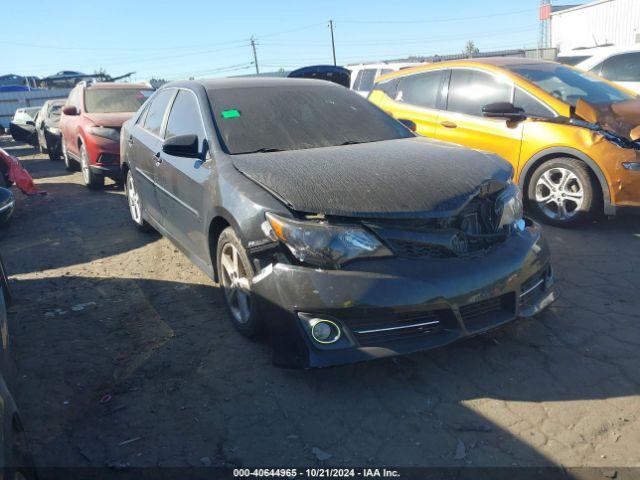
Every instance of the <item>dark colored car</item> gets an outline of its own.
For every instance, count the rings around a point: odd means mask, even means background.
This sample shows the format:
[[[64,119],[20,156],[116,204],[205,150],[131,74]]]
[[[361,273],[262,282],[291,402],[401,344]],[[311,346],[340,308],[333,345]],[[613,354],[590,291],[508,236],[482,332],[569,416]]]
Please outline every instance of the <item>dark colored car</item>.
[[[70,93],[62,112],[59,126],[62,137],[62,152],[67,170],[75,170],[79,164],[85,185],[90,188],[98,188],[104,185],[105,176],[120,182],[120,154],[119,150],[120,130],[122,123],[132,116],[154,90],[145,84],[109,83],[92,83],[80,82]]]
[[[8,188],[0,187],[0,227],[3,226],[8,225],[12,217],[14,209],[15,203],[14,197],[12,193]]]
[[[62,110],[65,100],[47,100],[41,109],[35,122],[35,126],[38,138],[38,144],[41,152],[47,152],[51,161],[56,161],[60,160],[61,154],[61,136],[59,126]]]
[[[249,337],[268,327],[277,366],[316,367],[413,352],[444,345],[538,312],[554,300],[549,252],[538,225],[523,217],[519,188],[511,182],[512,167],[495,155],[419,137],[358,94],[329,82],[301,79],[222,79],[172,83],[160,89],[130,121],[124,123],[121,146],[130,216],[140,229],[153,227],[174,242],[202,270],[221,285],[233,326]]]
[[[29,444],[18,409],[11,393],[12,379],[14,370],[9,347],[9,331],[6,308],[10,305],[12,300],[9,288],[5,266],[0,255],[0,388],[0,418],[2,433],[0,440],[0,447],[2,451],[0,458],[0,469],[3,479],[16,479],[35,480],[37,476]]]
[[[317,65],[315,66],[311,66],[303,67],[293,71],[288,74],[288,78],[306,78],[324,80],[330,81],[348,88],[350,87],[351,77],[351,71],[343,67],[331,65]]]

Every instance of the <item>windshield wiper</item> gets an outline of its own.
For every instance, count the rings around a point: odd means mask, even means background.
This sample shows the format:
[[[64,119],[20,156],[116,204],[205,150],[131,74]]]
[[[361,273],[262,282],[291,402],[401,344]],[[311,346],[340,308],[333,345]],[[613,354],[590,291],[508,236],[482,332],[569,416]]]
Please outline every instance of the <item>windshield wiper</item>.
[[[369,143],[366,141],[361,141],[349,140],[340,144],[341,146],[344,145],[351,145],[356,144]]]
[[[245,154],[262,153],[279,152],[283,151],[282,149],[274,148],[263,147],[258,149],[250,151],[240,152],[237,154]]]

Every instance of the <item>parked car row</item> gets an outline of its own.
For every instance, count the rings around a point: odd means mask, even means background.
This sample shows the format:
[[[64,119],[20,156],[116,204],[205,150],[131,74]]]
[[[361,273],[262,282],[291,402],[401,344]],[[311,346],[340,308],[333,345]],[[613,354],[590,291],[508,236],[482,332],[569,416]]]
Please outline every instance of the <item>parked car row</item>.
[[[640,102],[633,92],[598,77],[559,63],[513,58],[496,58],[436,63],[397,70],[377,78],[368,100],[346,88],[345,69],[336,66],[303,68],[288,79],[242,78],[168,83],[156,91],[143,84],[77,84],[65,103],[60,123],[62,153],[69,170],[80,164],[85,184],[92,189],[103,185],[105,176],[124,183],[131,221],[142,231],[154,229],[171,239],[193,262],[222,287],[229,316],[238,331],[251,338],[268,328],[277,365],[296,367],[324,366],[411,352],[443,345],[543,311],[555,298],[553,268],[539,225],[524,214],[523,202],[532,216],[558,226],[571,227],[602,214],[611,215],[640,207]]]

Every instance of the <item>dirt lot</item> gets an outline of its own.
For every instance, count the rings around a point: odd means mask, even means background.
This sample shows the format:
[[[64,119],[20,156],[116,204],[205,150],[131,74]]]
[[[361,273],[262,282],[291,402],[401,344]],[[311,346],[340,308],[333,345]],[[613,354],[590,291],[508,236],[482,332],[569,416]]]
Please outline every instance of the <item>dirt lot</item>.
[[[407,357],[315,371],[287,371],[271,366],[267,343],[251,343],[235,333],[225,316],[218,290],[167,239],[137,232],[129,223],[124,194],[109,184],[104,191],[90,192],[81,185],[80,173],[68,174],[61,163],[54,163],[23,145],[11,144],[5,136],[0,144],[21,158],[47,196],[26,197],[16,191],[17,207],[12,226],[0,234],[0,247],[10,274],[17,303],[10,310],[13,346],[19,373],[16,397],[33,443],[36,460],[40,466],[90,466],[117,465],[148,466],[224,464],[260,466],[311,465],[476,465],[640,466],[640,219],[615,219],[574,231],[545,228],[555,260],[560,298],[551,309],[534,320],[518,322],[495,334],[448,348]]]

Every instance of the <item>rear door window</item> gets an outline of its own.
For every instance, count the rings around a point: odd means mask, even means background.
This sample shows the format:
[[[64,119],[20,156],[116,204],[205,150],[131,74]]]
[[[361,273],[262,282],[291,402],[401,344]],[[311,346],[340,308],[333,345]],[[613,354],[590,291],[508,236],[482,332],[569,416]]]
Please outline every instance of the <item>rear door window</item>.
[[[400,78],[395,97],[396,101],[426,108],[437,108],[439,95],[442,85],[443,78],[445,74],[445,70],[439,70],[441,71],[427,72],[415,74]]]
[[[452,69],[446,110],[476,116],[482,116],[482,107],[488,104],[499,102],[510,102],[513,87],[510,83],[501,81],[489,74],[475,70],[459,69]]]
[[[640,82],[640,52],[634,52],[623,54],[615,55],[609,58],[602,63],[602,67],[600,71],[600,75],[608,80],[619,81]]]
[[[172,98],[174,91],[172,90],[164,90],[157,93],[157,94],[153,99],[148,109],[146,117],[143,125],[145,129],[156,136],[160,136],[162,124],[167,107],[171,98]]]

